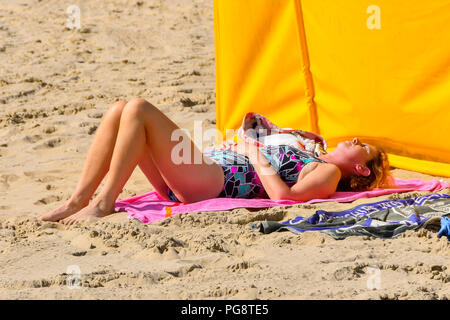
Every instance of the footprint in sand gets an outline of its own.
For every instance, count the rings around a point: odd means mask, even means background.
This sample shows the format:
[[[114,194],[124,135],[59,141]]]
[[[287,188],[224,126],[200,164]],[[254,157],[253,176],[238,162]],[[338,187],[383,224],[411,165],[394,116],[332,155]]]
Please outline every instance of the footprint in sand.
[[[0,187],[4,188],[4,190],[8,189],[10,187],[10,183],[18,180],[19,178],[20,177],[14,174],[4,174],[0,176]]]
[[[62,198],[59,196],[53,195],[51,195],[40,199],[33,204],[38,205],[42,205],[42,204],[46,205],[51,203],[60,201]]]
[[[44,128],[43,131],[46,134],[50,134],[55,132],[56,131],[56,127],[54,126],[48,126]]]
[[[19,178],[20,177],[14,174],[2,174],[0,177],[0,183],[6,183],[9,187],[9,183],[12,182],[17,181]]]
[[[91,112],[93,113],[89,113],[88,116],[89,118],[98,119],[102,118],[103,117],[103,113],[101,112]]]
[[[192,110],[194,111],[192,112],[199,113],[204,113],[208,112],[210,108],[208,107],[210,106],[204,105],[198,105],[194,106]]]
[[[52,176],[45,176],[40,178],[39,178],[35,180],[36,182],[45,183],[52,182],[57,180],[61,180],[64,178]],[[28,172],[27,173],[26,175],[34,179],[35,175],[36,174]]]
[[[41,144],[33,148],[33,149],[37,150],[44,149],[53,148],[58,146],[62,144],[63,140],[60,138],[56,138],[48,140]]]
[[[227,265],[226,268],[229,271],[233,272],[237,272],[249,269],[257,265],[257,263],[245,260],[242,260],[239,262]]]
[[[37,135],[29,136],[31,135],[27,135],[23,138],[23,142],[24,141],[28,143],[35,143],[43,138],[39,135]]]
[[[29,178],[33,178],[32,179],[34,178],[36,173],[32,171],[25,171],[24,170],[23,175]]]
[[[94,124],[93,122],[83,121],[79,123],[79,127],[83,127],[81,128],[85,127],[90,126]]]

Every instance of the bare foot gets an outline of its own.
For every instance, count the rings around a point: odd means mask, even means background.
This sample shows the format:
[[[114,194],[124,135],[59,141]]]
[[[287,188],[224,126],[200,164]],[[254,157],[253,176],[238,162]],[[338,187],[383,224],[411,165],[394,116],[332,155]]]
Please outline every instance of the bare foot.
[[[80,222],[92,217],[100,218],[111,214],[114,213],[114,204],[111,208],[110,206],[107,207],[99,205],[95,205],[91,204],[83,209],[79,211],[79,212],[64,219],[60,222],[66,225],[72,225]]]
[[[76,213],[88,205],[86,204],[76,204],[72,202],[68,201],[56,209],[55,209],[50,212],[46,213],[38,214],[37,218],[43,221],[50,221],[55,222],[68,217]]]

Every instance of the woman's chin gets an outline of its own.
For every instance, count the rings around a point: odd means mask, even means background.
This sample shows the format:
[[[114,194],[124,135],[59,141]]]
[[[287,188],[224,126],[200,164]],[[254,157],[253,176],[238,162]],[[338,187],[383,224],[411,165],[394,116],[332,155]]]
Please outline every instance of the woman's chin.
[[[341,149],[347,147],[347,143],[344,141],[339,143],[338,142],[337,148],[336,146],[335,150]]]

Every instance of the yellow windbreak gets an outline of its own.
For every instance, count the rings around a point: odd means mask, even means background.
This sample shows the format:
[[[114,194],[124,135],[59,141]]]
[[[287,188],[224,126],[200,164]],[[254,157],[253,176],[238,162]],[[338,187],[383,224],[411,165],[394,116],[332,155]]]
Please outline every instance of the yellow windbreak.
[[[294,0],[215,0],[215,9],[217,120],[217,128],[225,133],[225,129],[237,128],[246,112],[253,111],[263,114],[279,126],[313,131],[322,135],[331,149],[340,141],[357,136],[363,141],[383,147],[389,152],[391,164],[397,167],[442,176],[450,177],[450,74],[450,0],[419,1],[387,0],[374,1]]]
[[[282,127],[301,127],[312,131],[308,109],[305,77],[302,72],[303,59],[298,28],[296,5],[295,1],[255,0],[215,0],[214,6],[215,10],[216,102],[217,127],[224,135],[226,129],[235,129],[239,127],[244,116],[248,112],[257,112],[266,116],[273,122]]]
[[[314,100],[316,104],[320,131],[331,147],[341,141],[356,136],[367,142],[384,147],[388,152],[402,157],[390,157],[391,163],[397,167],[434,174],[450,176],[450,145],[449,141],[450,115],[450,1],[407,1],[399,0],[363,1],[303,0],[302,5],[311,72],[315,91]],[[412,159],[423,159],[429,162],[416,161]]]

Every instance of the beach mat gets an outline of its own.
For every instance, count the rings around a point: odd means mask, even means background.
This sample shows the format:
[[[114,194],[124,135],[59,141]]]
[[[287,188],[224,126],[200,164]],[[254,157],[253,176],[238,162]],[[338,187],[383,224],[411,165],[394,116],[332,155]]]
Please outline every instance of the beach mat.
[[[155,191],[147,193],[116,202],[115,207],[115,211],[125,211],[129,213],[129,218],[135,218],[145,223],[150,223],[164,219],[176,214],[180,214],[189,212],[212,211],[220,211],[229,210],[237,208],[266,208],[280,206],[287,206],[302,203],[301,201],[260,199],[220,198],[215,198],[188,204],[184,204],[164,199]],[[441,180],[435,179],[429,182],[425,182],[417,179],[405,180],[395,179],[397,189],[375,189],[370,191],[358,192],[337,192],[327,199],[314,199],[305,203],[314,203],[331,201],[342,202],[351,202],[357,199],[364,198],[368,198],[395,193],[411,191],[427,191],[436,192],[449,187],[449,184]]]

